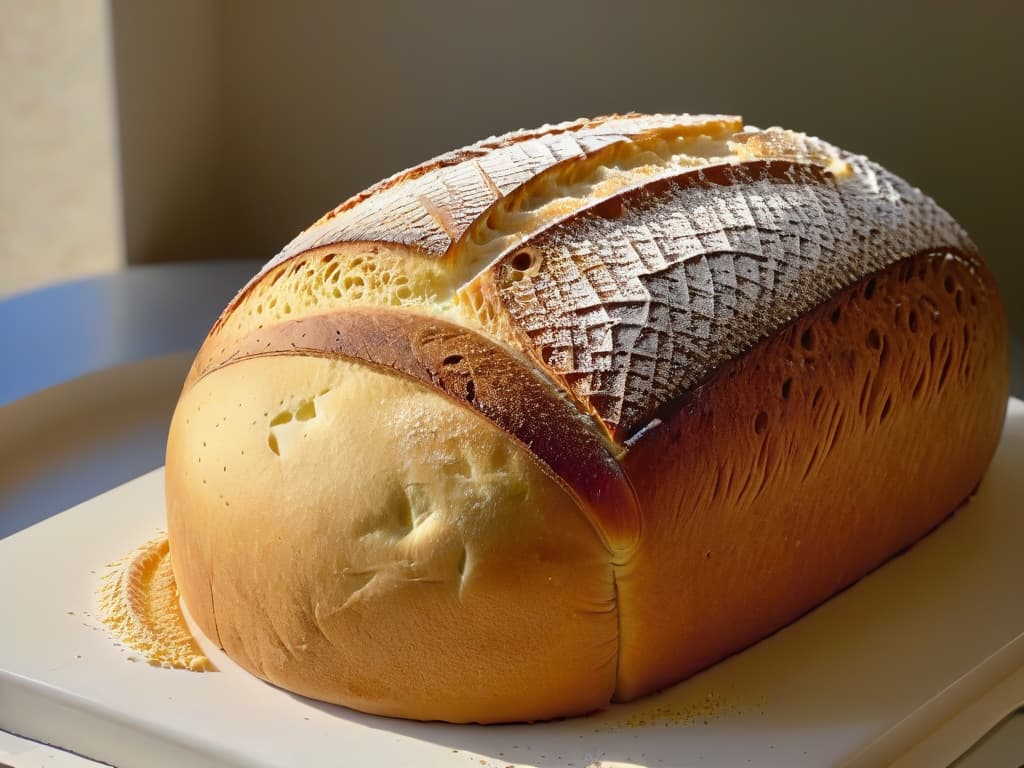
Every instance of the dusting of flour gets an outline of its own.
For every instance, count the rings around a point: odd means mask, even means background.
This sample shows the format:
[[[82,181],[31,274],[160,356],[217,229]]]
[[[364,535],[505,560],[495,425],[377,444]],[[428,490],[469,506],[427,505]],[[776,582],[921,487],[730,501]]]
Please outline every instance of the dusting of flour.
[[[195,642],[179,607],[177,586],[174,578],[166,535],[161,535],[148,542],[134,552],[109,565],[99,592],[99,599],[102,621],[121,642],[143,654],[152,665],[196,671],[214,671],[214,667]]]

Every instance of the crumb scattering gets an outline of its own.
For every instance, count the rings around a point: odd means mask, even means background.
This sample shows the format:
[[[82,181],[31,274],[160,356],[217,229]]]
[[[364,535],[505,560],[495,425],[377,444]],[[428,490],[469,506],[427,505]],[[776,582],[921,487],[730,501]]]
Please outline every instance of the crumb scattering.
[[[178,603],[178,594],[170,558],[167,535],[160,535],[125,557],[109,565],[98,594],[103,623],[120,642],[142,654],[151,665],[197,671],[215,671],[215,667],[201,651],[186,624]]]
[[[659,705],[642,709],[610,725],[610,729],[615,730],[619,728],[642,728],[661,724],[666,727],[672,725],[706,725],[728,713],[740,715],[741,709],[735,704],[715,691],[709,691],[704,697],[682,705]]]

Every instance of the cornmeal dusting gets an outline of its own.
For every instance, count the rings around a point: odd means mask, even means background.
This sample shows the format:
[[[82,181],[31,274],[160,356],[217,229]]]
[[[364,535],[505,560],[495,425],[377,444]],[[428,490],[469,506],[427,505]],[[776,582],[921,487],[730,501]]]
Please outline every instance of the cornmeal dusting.
[[[179,606],[177,588],[170,559],[168,537],[161,535],[145,544],[133,553],[109,565],[100,590],[99,598],[102,621],[121,642],[145,655],[152,665],[196,671],[215,671],[214,666],[197,645],[185,621]]]
[[[665,704],[646,707],[616,722],[610,724],[608,730],[615,730],[619,728],[641,728],[660,724],[665,726],[707,724],[727,714],[741,714],[742,710],[736,702],[714,691],[708,691],[703,698],[680,704]]]

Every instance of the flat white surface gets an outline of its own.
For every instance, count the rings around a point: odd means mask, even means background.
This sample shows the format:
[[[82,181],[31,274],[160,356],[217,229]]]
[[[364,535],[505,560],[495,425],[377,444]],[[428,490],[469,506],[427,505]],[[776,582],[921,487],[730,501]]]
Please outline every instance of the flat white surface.
[[[10,768],[101,768],[103,764],[82,757],[53,747],[48,745],[25,739],[0,731],[0,766],[10,766]]]
[[[665,692],[587,717],[546,724],[481,727],[415,723],[374,717],[296,697],[247,675],[216,651],[206,648],[221,672],[200,674],[154,668],[107,637],[95,616],[95,591],[104,566],[157,533],[164,519],[161,469],[0,541],[0,603],[6,626],[0,637],[0,727],[119,765],[393,765],[448,766],[562,765],[779,766],[863,765],[888,763],[919,743],[1024,664],[1024,643],[1012,643],[1024,630],[1024,556],[1024,404],[1011,400],[1004,438],[990,471],[973,501],[925,540],[791,626],[746,651]]]

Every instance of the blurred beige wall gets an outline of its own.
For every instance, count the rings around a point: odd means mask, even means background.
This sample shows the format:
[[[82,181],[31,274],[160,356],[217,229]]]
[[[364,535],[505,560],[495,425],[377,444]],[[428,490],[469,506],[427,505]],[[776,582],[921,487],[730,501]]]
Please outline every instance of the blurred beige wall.
[[[232,254],[221,252],[227,230],[223,223],[235,208],[239,192],[222,183],[231,172],[222,145],[230,85],[223,80],[224,62],[220,52],[233,30],[224,25],[221,0],[112,0],[113,38],[117,71],[126,251],[129,261],[208,259]]]
[[[1024,3],[1009,0],[831,3],[785,0],[768,3],[517,0],[516,4],[449,0],[443,3],[397,0],[351,3],[317,0],[283,3],[266,0],[179,0],[169,3],[110,0],[116,64],[126,257],[129,262],[220,257],[270,258],[291,236],[338,202],[387,174],[458,145],[518,127],[618,111],[719,111],[743,114],[750,124],[798,128],[871,156],[932,194],[966,226],[994,266],[1017,333],[1024,336],[1024,260],[1017,257],[1019,180],[1024,177],[1024,153],[1017,152],[1019,126],[1024,120],[1024,65],[1017,37],[1024,24]],[[16,253],[50,251],[57,241],[48,199],[64,195],[73,168],[116,165],[110,154],[85,148],[86,133],[72,129],[76,119],[95,129],[108,118],[105,108],[78,115],[74,84],[67,95],[6,78],[0,86],[41,102],[45,125],[0,114],[5,167],[11,154],[15,173],[1,173],[4,218],[20,220],[0,233],[0,253],[12,254],[13,233],[25,230]],[[20,56],[60,79],[57,67],[74,46],[31,45],[32,17],[65,11],[54,31],[83,37],[102,33],[102,0],[0,0],[2,38],[20,39]],[[46,151],[30,162],[21,149],[49,133],[74,140],[75,158],[55,163]],[[65,202],[60,221],[81,221],[81,209]],[[104,213],[91,222],[97,227],[113,218]],[[0,287],[10,280],[0,265]],[[85,77],[83,64],[71,79]]]
[[[122,260],[121,220],[111,46],[107,1],[103,0],[0,0],[0,298],[56,280],[76,277],[116,267]]]
[[[1013,0],[830,3],[801,0],[696,2],[518,0],[514,3],[386,1],[338,3],[327,0],[252,5],[248,0],[223,0],[229,189],[235,199],[233,249],[245,255],[264,257],[329,208],[377,179],[435,154],[495,133],[574,117],[621,111],[717,111],[740,114],[756,126],[781,125],[815,134],[872,157],[932,195],[966,226],[994,267],[1018,335],[1024,336],[1024,261],[1018,253],[1024,153],[1018,150],[1024,115],[1024,2]]]

